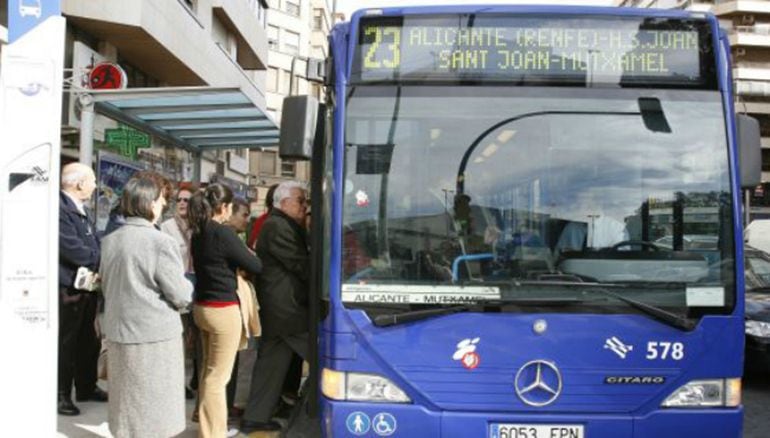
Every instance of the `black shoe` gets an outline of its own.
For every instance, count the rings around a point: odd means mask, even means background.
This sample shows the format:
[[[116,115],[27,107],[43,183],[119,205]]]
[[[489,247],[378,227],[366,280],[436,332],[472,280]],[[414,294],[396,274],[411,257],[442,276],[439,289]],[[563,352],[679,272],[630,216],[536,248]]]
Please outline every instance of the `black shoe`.
[[[276,422],[272,421],[268,422],[257,422],[246,420],[245,419],[241,421],[240,428],[241,433],[248,434],[253,432],[264,431],[280,431],[282,428],[280,424]]]
[[[290,419],[294,406],[286,402],[285,400],[281,399],[275,411],[274,412],[273,417],[284,419]]]
[[[233,420],[239,419],[243,416],[244,410],[244,409],[234,406],[230,406],[232,407],[228,407],[228,419]]]
[[[187,400],[191,400],[195,398],[195,396],[192,389],[190,389],[187,385],[185,388],[185,397]]]
[[[70,416],[76,416],[80,414],[80,410],[77,408],[69,397],[63,396],[58,396],[57,411],[59,415]]]
[[[93,391],[89,396],[85,396],[77,395],[76,397],[76,401],[83,402],[87,401],[106,402],[108,401],[108,393],[104,391],[97,387]]]

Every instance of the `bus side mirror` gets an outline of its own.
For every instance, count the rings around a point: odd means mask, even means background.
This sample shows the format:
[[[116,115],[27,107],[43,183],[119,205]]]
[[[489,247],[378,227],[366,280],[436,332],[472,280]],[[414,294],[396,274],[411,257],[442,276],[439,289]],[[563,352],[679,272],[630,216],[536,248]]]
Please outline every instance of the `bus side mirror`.
[[[291,96],[284,99],[283,103],[279,145],[279,154],[282,159],[311,160],[315,140],[319,109],[319,102],[314,96]]]
[[[758,120],[752,117],[741,114],[736,115],[738,148],[740,175],[740,184],[743,189],[750,189],[755,187],[761,183],[761,165],[762,161],[761,152],[760,129]]]

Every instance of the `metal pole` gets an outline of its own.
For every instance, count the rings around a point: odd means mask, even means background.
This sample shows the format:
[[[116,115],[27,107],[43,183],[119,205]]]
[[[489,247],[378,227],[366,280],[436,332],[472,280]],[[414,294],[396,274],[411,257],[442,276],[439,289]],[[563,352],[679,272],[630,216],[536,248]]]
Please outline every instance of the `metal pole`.
[[[192,182],[197,183],[201,183],[201,168],[202,152],[194,152],[193,156]]]
[[[78,96],[78,100],[81,112],[80,119],[79,146],[79,162],[91,167],[93,163],[93,138],[95,111],[94,110],[94,100],[92,94],[84,93]]]
[[[744,205],[744,227],[748,226],[750,222],[750,202],[751,194],[750,190],[744,190],[744,198],[745,196]]]
[[[292,56],[290,71],[290,79],[289,96],[294,96],[296,90],[294,89],[295,77],[296,71],[295,73],[297,57],[296,55]]]

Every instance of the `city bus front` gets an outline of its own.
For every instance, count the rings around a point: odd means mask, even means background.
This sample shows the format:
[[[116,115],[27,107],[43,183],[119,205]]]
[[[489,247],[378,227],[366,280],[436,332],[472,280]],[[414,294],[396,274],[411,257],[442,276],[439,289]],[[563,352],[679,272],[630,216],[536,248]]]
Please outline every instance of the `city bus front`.
[[[516,438],[574,437],[739,436],[742,427],[741,386],[743,336],[742,271],[733,124],[725,52],[713,17],[672,12],[496,7],[391,9],[358,13],[333,36],[335,85],[330,91],[332,137],[327,146],[324,288],[329,309],[320,334],[322,428],[327,436],[418,436]]]

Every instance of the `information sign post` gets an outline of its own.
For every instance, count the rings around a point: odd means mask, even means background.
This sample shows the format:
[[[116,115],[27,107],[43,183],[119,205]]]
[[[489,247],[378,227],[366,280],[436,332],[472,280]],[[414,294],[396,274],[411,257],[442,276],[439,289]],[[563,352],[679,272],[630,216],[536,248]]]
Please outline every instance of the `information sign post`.
[[[60,146],[65,20],[61,17],[59,0],[16,0],[8,2],[9,45],[3,48],[0,82],[0,343],[4,356],[0,363],[0,410],[3,414],[1,428],[3,436],[24,436],[47,437],[56,435],[56,409],[58,310],[58,215]]]

